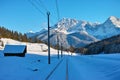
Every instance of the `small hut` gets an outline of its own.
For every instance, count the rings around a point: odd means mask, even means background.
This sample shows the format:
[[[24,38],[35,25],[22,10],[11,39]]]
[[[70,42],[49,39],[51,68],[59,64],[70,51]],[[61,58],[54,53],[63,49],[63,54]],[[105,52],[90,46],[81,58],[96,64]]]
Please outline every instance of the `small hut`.
[[[27,46],[25,45],[5,45],[4,52],[4,56],[15,56],[24,57],[26,52],[27,52]]]

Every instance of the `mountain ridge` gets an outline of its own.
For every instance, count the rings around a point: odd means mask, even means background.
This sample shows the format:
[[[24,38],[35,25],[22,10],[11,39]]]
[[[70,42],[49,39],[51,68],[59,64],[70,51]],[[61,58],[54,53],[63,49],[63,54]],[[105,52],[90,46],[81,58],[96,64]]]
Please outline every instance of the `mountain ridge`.
[[[60,42],[61,43],[65,43],[63,42],[67,43],[62,45],[68,48],[71,46],[76,47],[82,47],[92,42],[96,42],[96,41],[111,37],[112,36],[120,34],[120,19],[114,16],[110,16],[105,22],[101,24],[97,23],[91,23],[87,21],[72,19],[68,18],[64,18],[62,19],[57,23],[53,26],[52,27],[50,31],[51,39],[50,37],[51,41],[52,46],[53,45],[57,45],[57,38],[55,37],[60,36],[58,37]],[[35,36],[33,36],[47,43],[47,30],[43,30],[45,31],[40,31],[40,34],[38,34]],[[82,40],[83,36],[85,39]],[[82,34],[83,33],[85,34]],[[75,35],[76,34],[78,35]],[[90,40],[92,41],[89,41]],[[71,44],[72,43],[74,44]]]

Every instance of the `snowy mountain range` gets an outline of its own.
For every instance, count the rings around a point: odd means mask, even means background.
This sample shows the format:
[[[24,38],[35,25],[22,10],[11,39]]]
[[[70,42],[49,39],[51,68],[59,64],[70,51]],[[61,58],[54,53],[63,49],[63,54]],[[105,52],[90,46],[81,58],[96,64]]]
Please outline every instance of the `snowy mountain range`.
[[[109,17],[104,23],[101,24],[99,23],[92,23],[85,21],[72,19],[66,18],[64,18],[58,22],[58,23],[51,27],[50,34],[50,41],[53,46],[55,46],[57,43],[57,35],[58,37],[60,42],[64,47],[69,48],[70,46],[77,47],[82,47],[92,42],[96,42],[96,41],[111,37],[112,36],[119,34],[120,34],[120,19],[114,16]],[[47,29],[44,29],[39,32],[33,33],[27,33],[27,36],[32,38],[34,38],[32,37],[37,38],[45,42],[47,42]]]

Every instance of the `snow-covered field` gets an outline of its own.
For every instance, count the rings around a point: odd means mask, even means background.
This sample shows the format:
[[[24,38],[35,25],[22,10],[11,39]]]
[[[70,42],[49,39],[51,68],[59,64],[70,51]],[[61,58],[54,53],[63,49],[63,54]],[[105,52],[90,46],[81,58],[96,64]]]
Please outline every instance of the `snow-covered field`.
[[[26,56],[24,57],[6,57],[0,56],[0,80],[43,80],[47,77],[50,72],[55,66],[58,62],[58,59],[56,57],[52,56],[51,62],[50,66],[47,62],[47,56],[43,56],[35,54],[26,54]],[[2,54],[1,52],[0,54]]]
[[[12,40],[12,41],[7,39],[3,39],[4,42],[7,41],[6,43],[13,44],[27,44],[28,53],[27,53],[25,57],[4,57],[3,52],[4,51],[0,50],[0,80],[120,80],[120,54],[109,54],[91,55],[65,55],[66,53],[64,52],[64,57],[63,57],[59,59],[57,57],[57,51],[53,49],[51,49],[51,55],[52,53],[51,60],[51,64],[48,64],[47,57],[47,52],[42,52],[40,45],[41,45],[41,44],[27,43],[23,43]],[[42,44],[45,47],[42,49],[47,49],[47,46],[43,44]],[[10,42],[14,41],[13,42],[13,43]]]
[[[70,57],[68,58],[69,74],[68,73],[69,77],[69,80],[120,80],[120,61],[119,63],[120,59],[120,54],[107,54],[109,55],[105,54],[105,56],[103,53],[102,55],[86,56],[78,56]]]
[[[57,57],[57,51],[51,48],[51,64],[48,64],[48,56],[47,58],[48,52],[44,52],[44,50],[47,50],[47,45],[43,44],[31,43],[24,43],[10,39],[3,38],[1,39],[4,43],[5,46],[5,44],[18,45],[27,45],[27,52],[25,57],[4,57],[3,53],[4,48],[0,48],[3,49],[3,50],[0,50],[0,73],[1,71],[0,76],[0,80],[45,80],[45,78],[49,75],[52,70],[57,64],[61,59],[58,60]]]
[[[4,38],[3,38],[0,40],[4,42],[4,46],[5,44],[18,45],[27,45],[27,53],[35,53],[33,54],[37,53],[36,54],[40,53],[40,55],[47,55],[47,52],[46,52],[48,48],[46,44],[39,43],[41,44],[35,43],[29,43],[25,42],[27,43],[23,42],[20,42],[15,40]],[[51,52],[53,52],[50,54],[55,55],[56,55],[57,51],[56,50],[51,48]]]

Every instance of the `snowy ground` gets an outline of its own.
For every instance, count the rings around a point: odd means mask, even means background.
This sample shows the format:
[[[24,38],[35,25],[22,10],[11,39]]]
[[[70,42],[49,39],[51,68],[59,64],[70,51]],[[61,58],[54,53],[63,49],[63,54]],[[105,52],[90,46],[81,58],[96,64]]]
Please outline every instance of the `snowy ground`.
[[[50,77],[49,76],[52,71],[56,66],[62,59],[63,58],[58,59],[57,54],[57,50],[55,50],[51,48],[51,64],[48,64],[48,56],[47,58],[48,52],[43,51],[47,49],[47,45],[43,44],[31,43],[24,43],[10,39],[3,38],[1,39],[4,43],[5,46],[5,44],[22,45],[27,45],[27,52],[25,57],[4,57],[4,56],[3,52],[4,48],[0,48],[1,49],[0,52],[0,80],[45,80]]]
[[[78,55],[74,56],[66,56],[66,58],[64,58],[64,60],[56,70],[51,76],[49,79],[50,80],[120,80],[120,54],[103,54],[101,55],[93,55],[88,56],[82,55],[83,56]]]
[[[119,80],[120,78],[120,54],[115,54],[107,55],[101,54],[103,55],[83,56],[78,55],[72,56],[67,55],[62,58],[58,60],[56,56],[52,56],[51,65],[47,64],[47,56],[43,56],[34,54],[27,54],[26,57],[23,58],[19,57],[3,57],[1,54],[0,59],[0,72],[1,70],[0,76],[0,80]],[[57,68],[56,66],[57,64]]]
[[[15,45],[27,45],[27,53],[35,53],[33,54],[37,53],[36,54],[40,53],[40,55],[48,55],[46,51],[48,48],[46,44],[41,44],[43,43],[37,44],[39,43],[34,43],[20,42],[15,40],[4,38],[2,38],[1,41],[3,41],[4,45],[8,44]],[[56,50],[51,48],[52,55],[56,55],[57,51]]]
[[[60,60],[58,60],[56,56],[52,56],[51,58],[51,62],[50,66],[47,62],[48,62],[47,60],[47,56],[40,55],[34,54],[26,54],[26,56],[24,57],[4,57],[1,55],[0,58],[0,80],[45,80],[45,79],[49,74],[52,70],[57,64]],[[0,55],[1,54],[3,53],[0,53]]]
[[[28,43],[23,43],[9,39],[1,39],[8,44],[27,44],[27,48],[28,52],[25,57],[4,57],[3,52],[4,51],[0,50],[0,80],[120,80],[120,54],[109,54],[91,55],[75,55],[75,53],[72,57],[70,54],[68,55],[67,56],[65,51],[64,53],[64,57],[63,57],[59,59],[57,57],[57,51],[53,49],[51,49],[51,64],[48,64],[47,52],[43,52],[41,48],[41,45],[41,44]],[[47,49],[47,47],[44,43],[43,45],[43,49]]]
[[[120,59],[120,54],[113,54],[111,55],[104,55],[88,56],[78,56],[70,57],[68,58],[69,74],[68,73],[69,77],[69,80],[120,80],[120,61],[119,63]]]

